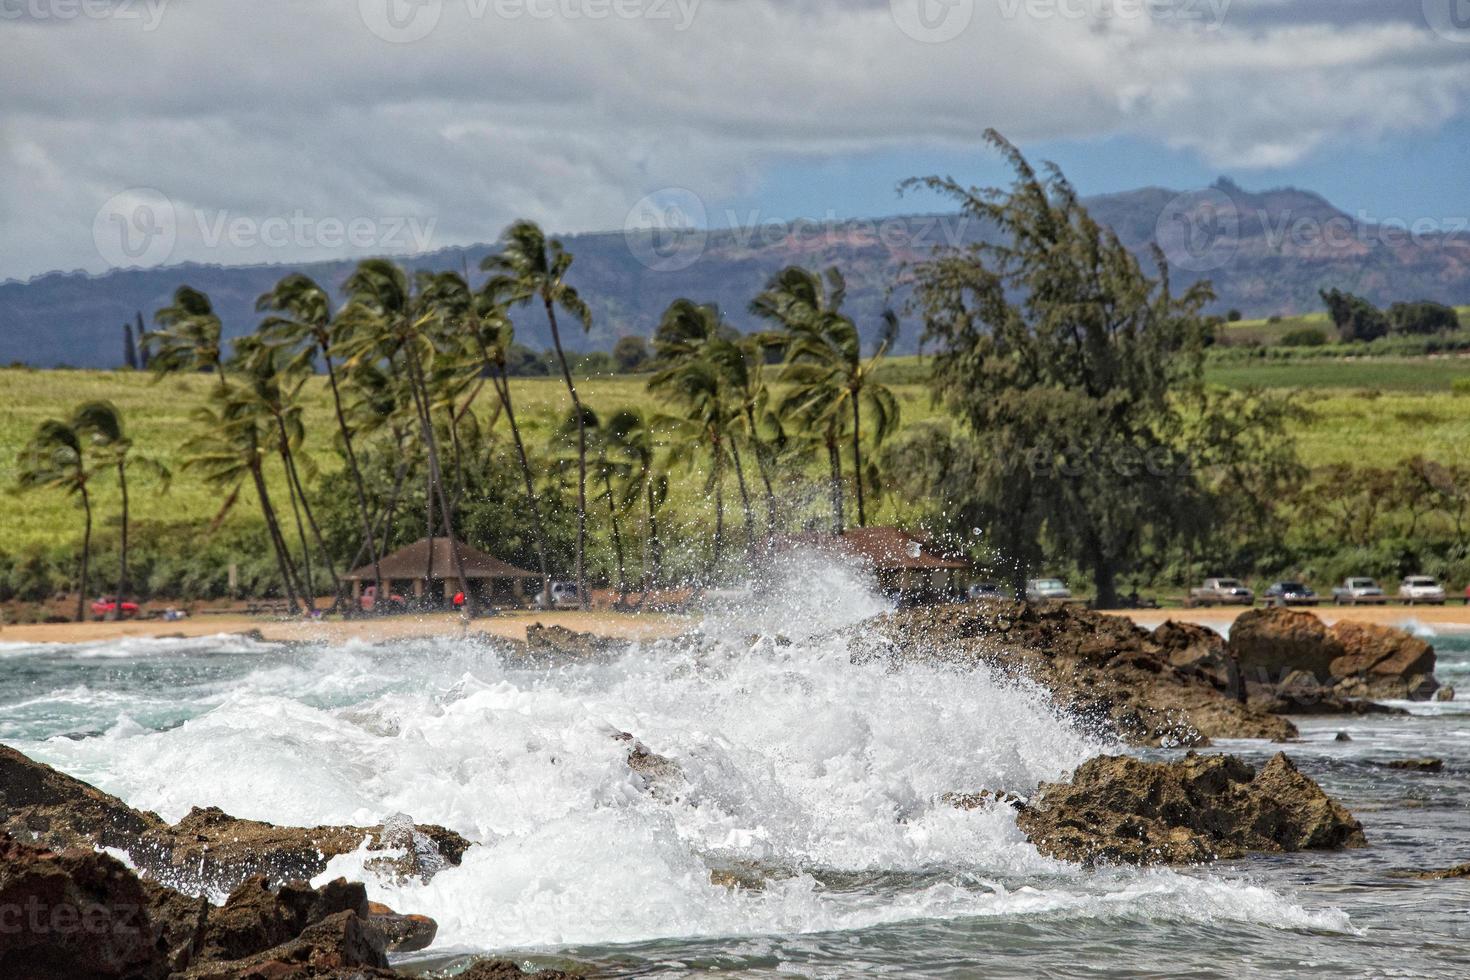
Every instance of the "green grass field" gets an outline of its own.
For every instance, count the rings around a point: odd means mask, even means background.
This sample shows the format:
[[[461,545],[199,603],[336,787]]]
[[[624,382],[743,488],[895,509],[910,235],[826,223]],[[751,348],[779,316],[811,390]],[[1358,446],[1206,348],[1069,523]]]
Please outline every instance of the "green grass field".
[[[1470,397],[1451,395],[1451,380],[1470,376],[1470,359],[1254,362],[1211,369],[1210,381],[1296,390],[1313,415],[1297,434],[1303,459],[1310,465],[1342,462],[1387,466],[1419,453],[1442,460],[1462,459],[1470,448]],[[189,412],[204,401],[213,381],[207,377],[168,377],[156,382],[148,375],[125,372],[0,370],[0,488],[14,487],[16,453],[42,418],[66,416],[78,403],[93,399],[110,399],[123,411],[137,451],[157,458],[175,473],[166,495],[141,473],[134,482],[133,511],[136,521],[204,525],[220,509],[220,495],[183,468],[182,444],[196,431]],[[0,524],[0,552],[72,538],[80,531],[80,515],[72,502],[53,492],[5,496],[6,517]],[[532,446],[544,445],[568,407],[567,397],[559,379],[536,378],[513,381],[519,416]],[[585,402],[602,413],[633,405],[655,412],[663,408],[645,390],[643,377],[592,377],[578,382]],[[308,449],[324,472],[341,465],[329,446],[333,425],[325,382],[316,378],[306,388]],[[936,415],[927,389],[916,382],[925,367],[915,358],[895,358],[888,378],[900,400],[905,426]],[[99,524],[114,519],[118,503],[114,481],[99,475],[94,486]],[[697,489],[676,485],[675,507]],[[254,519],[254,508],[244,507],[231,520]],[[488,412],[493,395],[486,389],[481,406]]]

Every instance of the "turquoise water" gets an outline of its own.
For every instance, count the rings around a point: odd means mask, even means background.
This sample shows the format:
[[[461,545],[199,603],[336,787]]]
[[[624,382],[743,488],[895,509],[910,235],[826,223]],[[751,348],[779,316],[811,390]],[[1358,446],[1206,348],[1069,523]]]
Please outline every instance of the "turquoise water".
[[[196,803],[281,823],[375,822],[398,811],[453,827],[479,843],[462,866],[414,888],[367,878],[373,897],[438,919],[441,939],[409,965],[448,967],[470,952],[493,951],[545,963],[582,961],[615,976],[902,976],[967,977],[1470,976],[1470,883],[1408,880],[1403,872],[1470,861],[1470,712],[1465,701],[1411,705],[1412,717],[1298,720],[1303,738],[1287,752],[1362,819],[1372,846],[1362,851],[1255,858],[1204,869],[1092,872],[1039,857],[1016,830],[1009,810],[959,812],[935,802],[945,790],[1028,789],[1111,747],[1057,716],[1038,692],[980,674],[956,675],[920,668],[896,674],[848,662],[844,648],[815,638],[780,647],[746,638],[762,624],[745,615],[728,634],[712,626],[702,644],[640,646],[604,664],[520,670],[487,648],[449,640],[285,649],[233,638],[0,648],[0,740],[173,820]],[[627,731],[680,764],[685,778],[673,793],[650,792],[626,767],[615,731]],[[1439,676],[1470,696],[1470,638],[1438,636]],[[734,893],[709,881],[711,867],[759,868],[767,886]],[[1419,754],[1445,758],[1441,774],[1392,771],[1376,763]],[[1262,761],[1281,746],[1241,741],[1216,747]],[[328,873],[369,874],[349,855]]]

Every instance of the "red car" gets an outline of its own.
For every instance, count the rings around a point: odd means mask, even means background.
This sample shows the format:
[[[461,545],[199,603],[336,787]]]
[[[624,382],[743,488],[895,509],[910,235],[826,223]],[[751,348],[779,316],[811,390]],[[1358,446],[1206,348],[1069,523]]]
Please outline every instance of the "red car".
[[[117,609],[118,600],[114,597],[109,596],[98,599],[91,604],[91,611],[95,619],[102,620],[111,618]],[[121,618],[135,618],[140,612],[139,604],[129,601],[123,601],[121,605]]]

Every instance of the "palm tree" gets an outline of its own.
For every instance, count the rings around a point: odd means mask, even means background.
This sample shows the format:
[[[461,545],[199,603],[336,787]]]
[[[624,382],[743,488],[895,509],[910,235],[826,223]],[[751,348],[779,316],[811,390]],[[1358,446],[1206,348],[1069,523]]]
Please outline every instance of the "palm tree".
[[[75,620],[84,621],[88,591],[92,514],[88,484],[91,474],[87,464],[82,438],[72,423],[53,419],[42,421],[19,454],[16,490],[24,492],[36,489],[54,489],[78,497],[84,512],[84,527]]]
[[[193,416],[203,431],[184,443],[185,467],[201,471],[205,482],[224,491],[224,501],[213,522],[216,527],[237,501],[245,480],[250,480],[256,493],[269,538],[276,556],[278,568],[292,615],[300,611],[295,569],[277,519],[264,476],[261,447],[269,443],[272,421],[262,409],[259,402],[233,387],[226,386],[216,390],[211,399],[213,405],[200,407]]]
[[[613,414],[602,430],[602,449],[611,469],[619,478],[616,496],[611,481],[607,482],[606,491],[615,527],[617,512],[626,512],[646,499],[648,506],[646,517],[648,526],[645,536],[644,577],[646,594],[652,548],[656,543],[657,534],[655,496],[667,499],[667,480],[655,474],[653,469],[655,453],[652,433],[642,413],[635,409],[623,409]],[[626,605],[627,584],[621,546],[618,550],[619,605]],[[653,484],[659,479],[663,480],[661,494]]]
[[[489,376],[501,410],[505,415],[511,431],[532,519],[532,526],[542,580],[542,594],[550,596],[550,572],[546,554],[544,525],[533,473],[515,412],[509,380],[508,354],[514,341],[513,326],[507,313],[504,295],[506,282],[489,281],[478,293],[470,291],[467,277],[450,272],[437,275],[430,299],[478,359],[482,372]]]
[[[225,376],[222,367],[222,325],[207,294],[183,284],[175,291],[172,304],[157,311],[154,318],[161,328],[145,334],[144,353],[149,367],[158,374],[186,371],[217,372],[222,385]]]
[[[347,422],[332,349],[339,326],[333,321],[330,297],[320,285],[303,273],[291,273],[280,280],[271,291],[258,297],[257,311],[272,313],[261,324],[260,333],[269,343],[280,345],[309,364],[319,354],[327,371],[338,429],[356,495],[364,542],[372,563],[377,595],[382,593],[380,554],[373,532],[364,482],[353,442],[353,433]]]
[[[870,437],[875,448],[898,428],[900,408],[890,389],[876,379],[878,367],[897,334],[897,317],[892,311],[885,311],[883,336],[873,356],[865,361],[861,355],[861,341],[856,327],[848,317],[830,314],[799,321],[792,331],[782,378],[794,386],[787,400],[798,413],[822,420],[850,415],[850,434],[859,527],[866,526],[864,483],[869,478],[862,453],[863,411],[866,406],[871,427]]]
[[[750,384],[745,346],[740,342],[738,333],[723,320],[715,306],[697,304],[687,299],[677,299],[667,308],[653,337],[659,368],[648,380],[648,390],[668,394],[686,410],[683,419],[700,441],[708,446],[713,466],[709,484],[715,494],[716,516],[716,564],[723,544],[723,481],[725,461],[733,463],[743,507],[748,550],[753,547],[754,521],[742,459],[734,436],[743,420],[744,396],[738,393]]]
[[[432,543],[434,525],[433,512],[436,502],[449,544],[454,569],[466,598],[465,615],[474,617],[476,605],[459,548],[453,512],[446,493],[433,415],[435,400],[429,377],[439,351],[432,331],[440,321],[437,311],[431,309],[402,268],[385,259],[362,260],[343,285],[351,300],[340,316],[344,336],[341,347],[351,362],[384,360],[391,375],[403,377],[414,408],[428,462],[426,513],[427,535]],[[432,564],[425,570],[426,578],[432,578]],[[432,279],[419,283],[432,285]]]
[[[481,268],[494,273],[487,287],[494,295],[506,297],[508,304],[528,304],[539,297],[546,313],[556,355],[578,425],[578,528],[576,556],[578,591],[582,608],[588,605],[585,559],[587,525],[586,476],[586,435],[583,423],[583,407],[574,384],[562,343],[556,313],[558,306],[582,324],[584,331],[590,329],[591,317],[589,308],[565,278],[573,259],[557,239],[547,240],[542,230],[534,222],[522,220],[511,225],[503,235],[505,245],[500,253],[486,257]]]
[[[72,425],[78,434],[87,439],[103,458],[115,468],[121,499],[119,568],[115,603],[111,615],[114,620],[121,620],[122,604],[128,592],[128,558],[130,521],[127,471],[130,464],[147,466],[167,484],[170,474],[164,466],[151,458],[131,456],[132,442],[126,435],[121,414],[110,401],[93,401],[81,405],[74,414]]]

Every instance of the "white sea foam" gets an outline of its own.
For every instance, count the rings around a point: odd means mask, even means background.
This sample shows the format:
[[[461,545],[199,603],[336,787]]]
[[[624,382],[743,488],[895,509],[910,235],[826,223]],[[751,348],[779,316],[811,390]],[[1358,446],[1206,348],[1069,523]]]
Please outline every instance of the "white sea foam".
[[[1105,747],[1058,715],[1044,692],[988,673],[851,663],[846,644],[823,633],[885,608],[852,570],[809,563],[793,567],[765,600],[712,617],[696,640],[643,643],[605,662],[535,670],[503,661],[488,649],[448,639],[301,651],[249,673],[181,726],[158,732],[122,719],[102,737],[21,744],[21,749],[172,820],[194,805],[216,805],[235,815],[292,824],[376,823],[398,812],[453,828],[476,842],[463,861],[426,884],[385,881],[365,866],[362,852],[337,858],[326,873],[366,879],[373,898],[438,919],[441,948],[477,949],[634,941],[658,937],[785,934],[864,927],[907,919],[1039,915],[1244,921],[1291,928],[1349,929],[1340,913],[1311,913],[1258,886],[1164,872],[1090,873],[1040,856],[1021,835],[1007,806],[961,811],[939,801],[944,792],[989,789],[1029,793],[1039,781],[1057,779]],[[677,764],[680,773],[655,786],[628,766],[626,732]],[[711,868],[750,868],[769,877],[764,888],[731,890],[710,882]]]

